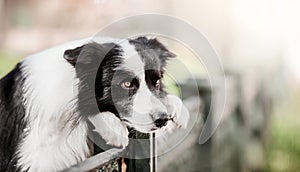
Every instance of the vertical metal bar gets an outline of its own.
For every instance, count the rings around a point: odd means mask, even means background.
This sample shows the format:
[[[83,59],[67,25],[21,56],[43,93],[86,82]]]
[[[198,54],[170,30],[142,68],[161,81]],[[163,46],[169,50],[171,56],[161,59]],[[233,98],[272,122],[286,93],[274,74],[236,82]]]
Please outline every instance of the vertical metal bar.
[[[150,144],[150,163],[149,161],[150,165],[150,172],[153,172],[154,161],[153,160],[153,134],[151,133],[149,138]]]
[[[150,142],[150,172],[156,172],[157,170],[157,150],[156,146],[157,148],[155,137],[155,133],[151,133],[149,138]]]
[[[157,150],[157,144],[156,140],[155,133],[153,133],[153,141],[154,149],[153,147],[154,154],[154,158],[153,156],[154,162],[154,171],[152,172],[156,172],[157,170],[157,155],[158,157]]]

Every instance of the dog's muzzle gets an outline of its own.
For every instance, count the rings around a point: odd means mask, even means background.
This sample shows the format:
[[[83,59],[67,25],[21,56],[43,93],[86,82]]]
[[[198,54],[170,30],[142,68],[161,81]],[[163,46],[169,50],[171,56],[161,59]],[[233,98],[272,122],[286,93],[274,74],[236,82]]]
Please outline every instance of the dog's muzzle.
[[[161,117],[157,119],[154,121],[155,126],[159,128],[161,128],[165,126],[166,126],[168,121],[171,120],[168,115],[169,114],[163,113],[162,112],[159,116]]]

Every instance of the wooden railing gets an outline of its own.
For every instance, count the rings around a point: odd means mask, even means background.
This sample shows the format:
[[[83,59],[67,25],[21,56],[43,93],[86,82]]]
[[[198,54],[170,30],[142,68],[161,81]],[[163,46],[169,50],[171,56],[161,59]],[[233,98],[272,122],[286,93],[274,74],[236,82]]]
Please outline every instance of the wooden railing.
[[[133,139],[137,139],[150,140],[145,142],[139,143],[138,141],[133,142],[129,142],[129,145],[124,149],[113,148],[100,153],[89,158],[67,169],[63,170],[63,172],[82,172],[98,170],[99,171],[112,171],[141,172],[139,171],[148,172],[156,172],[157,166],[156,153],[155,134],[146,134],[148,135],[142,134],[142,135],[135,131],[137,133],[133,134]],[[136,149],[144,149],[143,153],[146,154],[142,156],[149,158],[138,159],[132,158],[133,159],[127,158],[122,157],[135,157],[135,155],[129,155],[134,154]],[[131,131],[130,133],[135,133]]]
[[[82,162],[79,163],[67,169],[62,172],[82,172],[91,171],[93,170],[101,167],[108,163],[112,162],[112,161],[117,159],[121,157],[125,150],[123,149],[111,148],[113,149],[108,150],[104,152],[91,157]]]

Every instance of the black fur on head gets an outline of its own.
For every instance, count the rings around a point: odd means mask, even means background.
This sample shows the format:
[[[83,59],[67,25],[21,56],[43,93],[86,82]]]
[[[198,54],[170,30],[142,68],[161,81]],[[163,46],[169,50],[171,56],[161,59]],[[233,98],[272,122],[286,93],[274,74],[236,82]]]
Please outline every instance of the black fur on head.
[[[94,43],[89,43],[71,50],[66,50],[64,54],[64,58],[75,67],[76,74],[79,80],[78,91],[78,104],[79,118],[83,118],[106,111],[111,112],[121,119],[125,119],[133,124],[135,119],[140,119],[142,114],[149,124],[146,128],[140,130],[148,132],[152,126],[153,120],[157,119],[160,115],[167,113],[166,108],[159,104],[165,101],[167,95],[163,87],[162,80],[167,61],[171,57],[176,56],[171,52],[161,43],[156,39],[149,39],[145,37],[139,37],[120,44],[110,43],[102,44]],[[138,109],[143,109],[141,113]],[[139,102],[146,102],[144,104]],[[131,55],[131,57],[126,57]]]
[[[121,48],[117,44],[111,43],[100,44],[93,42],[70,50],[66,50],[64,54],[64,58],[71,64],[76,67],[76,74],[79,79],[79,83],[78,87],[79,91],[78,96],[78,109],[80,114],[87,115],[94,115],[98,113],[98,112],[109,111],[117,115],[117,112],[111,97],[110,93],[111,85],[111,81],[115,73],[114,69],[119,66],[122,62],[122,58],[120,57],[122,52]],[[95,109],[95,106],[98,107],[98,109]],[[80,116],[81,118],[86,116]]]
[[[144,37],[139,37],[135,39],[131,39],[129,42],[134,45],[136,49],[140,54],[142,58],[147,59],[147,57],[149,57],[146,53],[150,51],[154,52],[160,59],[161,61],[162,66],[161,71],[166,66],[166,62],[168,58],[172,58],[177,56],[176,55],[168,50],[164,45],[155,38],[151,39],[147,39],[149,38],[142,36]]]
[[[139,54],[144,62],[145,66],[145,72],[147,85],[154,94],[160,97],[163,97],[167,94],[165,93],[163,84],[160,85],[159,89],[158,93],[155,87],[156,83],[152,83],[163,78],[164,71],[167,63],[167,59],[176,57],[176,55],[170,51],[160,42],[155,38],[151,39],[149,39],[146,37],[139,37],[135,39],[131,39],[129,42],[133,45],[134,45],[136,50]]]

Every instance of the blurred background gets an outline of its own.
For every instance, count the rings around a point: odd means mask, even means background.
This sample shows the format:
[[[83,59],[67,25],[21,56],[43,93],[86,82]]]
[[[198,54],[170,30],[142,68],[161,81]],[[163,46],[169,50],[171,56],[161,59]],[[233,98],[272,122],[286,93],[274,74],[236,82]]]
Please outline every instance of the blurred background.
[[[58,44],[69,41],[92,36],[102,28],[116,20],[129,16],[148,13],[164,14],[180,18],[193,26],[206,36],[219,55],[224,66],[227,82],[227,90],[228,99],[222,121],[213,137],[203,145],[196,144],[199,134],[199,130],[189,142],[195,144],[188,144],[175,155],[159,159],[160,171],[300,171],[300,66],[300,9],[300,1],[292,0],[191,0],[184,1],[166,0],[147,0],[50,0],[46,1],[36,0],[0,0],[0,77],[4,76],[21,59],[29,55]],[[204,102],[203,120],[209,108],[210,100],[210,88],[207,84],[207,78],[204,68],[201,64],[193,63],[192,58],[185,58],[186,64],[195,75],[200,84],[198,90]],[[181,80],[181,88],[187,92],[191,91],[187,78]],[[175,49],[180,56],[187,56],[191,53],[179,48],[174,44]],[[192,94],[186,98],[191,98]]]

